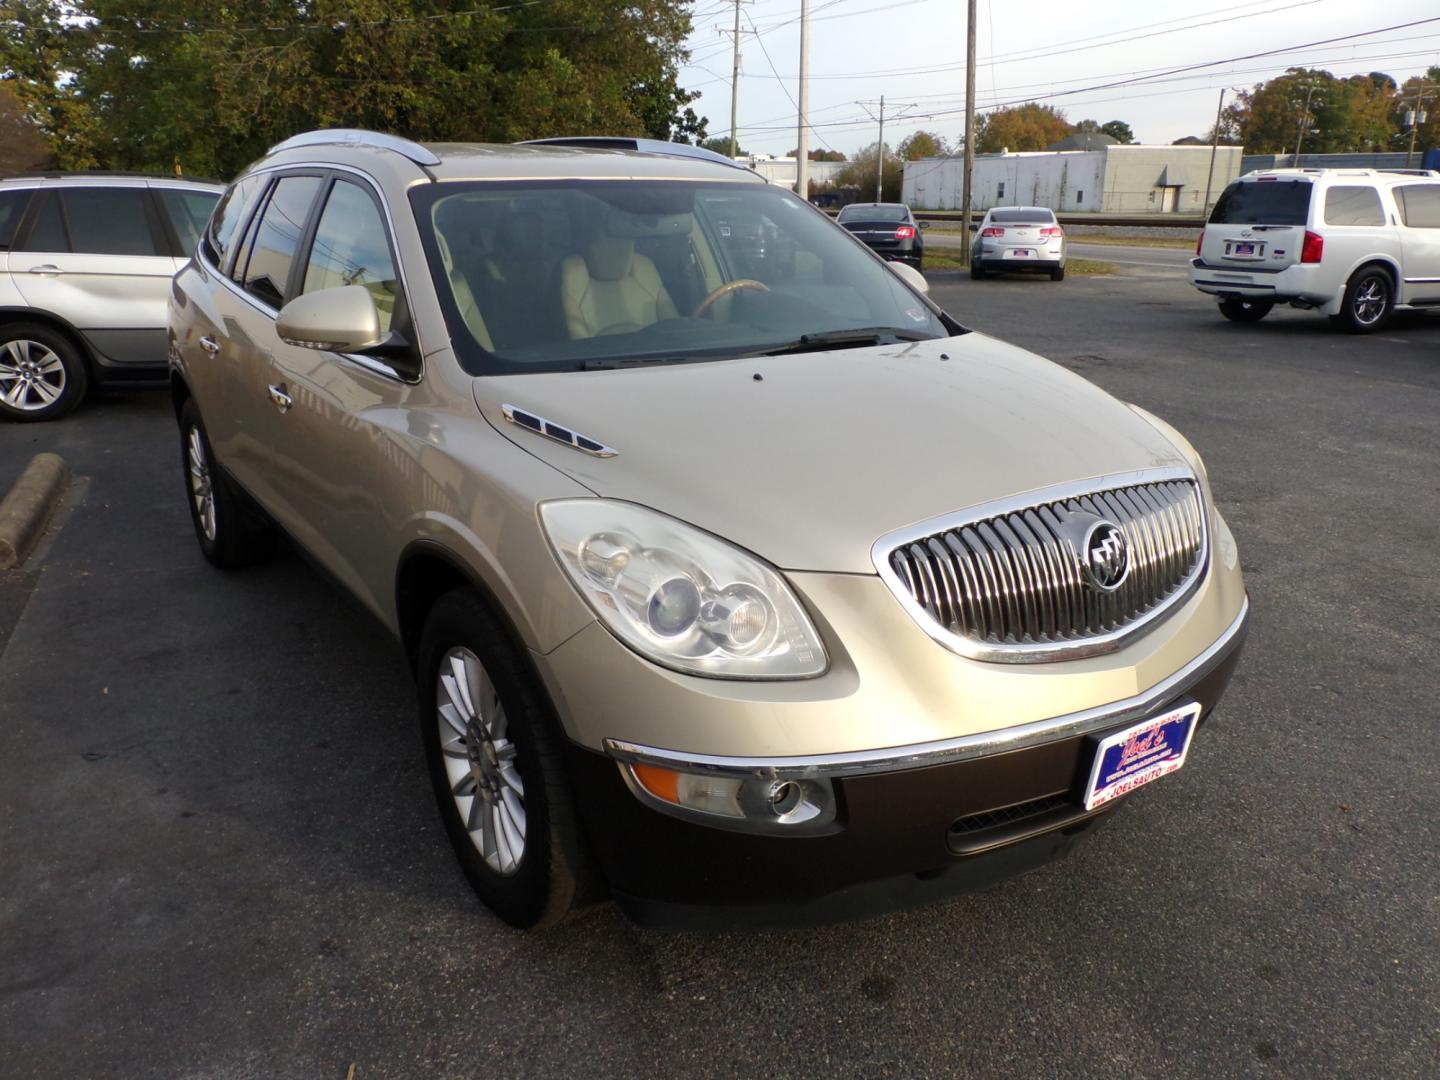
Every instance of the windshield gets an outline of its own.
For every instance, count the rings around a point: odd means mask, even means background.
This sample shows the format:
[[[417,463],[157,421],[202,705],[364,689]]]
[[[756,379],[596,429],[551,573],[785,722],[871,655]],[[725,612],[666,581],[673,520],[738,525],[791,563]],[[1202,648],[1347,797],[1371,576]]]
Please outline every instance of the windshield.
[[[414,188],[411,195],[449,326],[463,365],[475,375],[564,370],[683,360],[716,360],[770,350],[798,351],[863,344],[862,329],[879,342],[947,336],[950,332],[931,306],[845,232],[787,191],[759,183],[576,180],[554,181],[443,183]]]
[[[1307,219],[1313,185],[1309,180],[1283,180],[1279,181],[1247,181],[1235,182],[1228,186],[1218,200],[1209,219],[1210,224],[1249,224],[1304,225]]]
[[[854,204],[844,207],[838,216],[840,222],[856,220],[890,222],[903,222],[908,220],[909,212],[907,206],[895,204]]]
[[[1002,210],[991,210],[991,221],[1000,224],[1052,224],[1056,221],[1053,212],[1045,209],[1024,209]]]

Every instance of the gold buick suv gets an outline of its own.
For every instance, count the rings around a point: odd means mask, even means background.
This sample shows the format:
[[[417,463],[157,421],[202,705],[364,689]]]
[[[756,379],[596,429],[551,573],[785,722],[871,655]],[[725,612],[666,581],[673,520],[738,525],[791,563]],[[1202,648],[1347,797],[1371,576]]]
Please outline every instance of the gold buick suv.
[[[230,186],[171,291],[169,318],[171,377],[189,505],[202,553],[222,569],[259,561],[285,533],[399,638],[414,667],[428,765],[449,839],[480,898],[514,926],[543,926],[608,895],[645,925],[761,924],[841,918],[944,898],[1044,864],[1139,787],[1179,769],[1237,662],[1249,611],[1235,546],[1194,448],[1168,424],[1040,358],[963,327],[929,300],[918,272],[881,259],[805,202],[727,160],[692,147],[629,139],[576,139],[512,145],[424,145],[364,131],[317,131],[281,142]]]

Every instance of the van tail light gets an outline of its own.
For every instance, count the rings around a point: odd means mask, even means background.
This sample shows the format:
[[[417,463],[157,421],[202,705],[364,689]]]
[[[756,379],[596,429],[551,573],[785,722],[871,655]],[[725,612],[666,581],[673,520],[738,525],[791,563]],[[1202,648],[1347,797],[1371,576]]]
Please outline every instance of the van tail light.
[[[987,227],[981,231],[981,237],[1000,237],[1004,235],[1004,229],[999,227]]]
[[[1300,263],[1305,264],[1317,264],[1321,262],[1323,255],[1324,241],[1322,236],[1313,232],[1305,231]]]
[[[1041,228],[1039,235],[1042,237],[1063,237],[1064,233],[1063,228],[1056,226],[1047,227]]]
[[[900,225],[895,232],[895,238],[899,240],[912,239],[916,234],[916,230],[913,226],[905,225]]]
[[[1195,255],[1198,259],[1202,254],[1202,249],[1204,241],[1204,232],[1203,227],[1201,232],[1197,237],[1195,251]]]

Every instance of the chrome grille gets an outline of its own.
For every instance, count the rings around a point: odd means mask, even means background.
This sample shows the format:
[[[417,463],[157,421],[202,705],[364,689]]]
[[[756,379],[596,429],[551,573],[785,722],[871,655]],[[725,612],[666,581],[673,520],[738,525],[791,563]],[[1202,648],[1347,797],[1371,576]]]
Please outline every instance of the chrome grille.
[[[1050,493],[1048,500],[1010,506],[993,504],[882,538],[876,545],[875,562],[882,576],[927,632],[957,652],[979,659],[1021,662],[1089,655],[1113,649],[1187,594],[1201,579],[1209,547],[1199,486],[1190,474],[1146,473],[1142,482]],[[1128,571],[1117,586],[1086,565],[1092,536],[1112,534],[1117,526],[1128,550]],[[1100,566],[1101,552],[1097,549],[1091,564]]]

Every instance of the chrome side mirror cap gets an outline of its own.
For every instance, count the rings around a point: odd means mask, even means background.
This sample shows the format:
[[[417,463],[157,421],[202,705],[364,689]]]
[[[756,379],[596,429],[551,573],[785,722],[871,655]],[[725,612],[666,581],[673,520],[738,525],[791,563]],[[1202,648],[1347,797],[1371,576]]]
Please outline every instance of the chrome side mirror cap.
[[[929,285],[922,273],[909,265],[898,261],[891,261],[886,264],[902,281],[923,295],[929,295]]]
[[[352,285],[321,290],[296,297],[282,308],[276,320],[276,330],[279,337],[288,344],[309,349],[347,353],[357,353],[380,344],[386,336],[380,325],[380,316],[371,293],[364,286]]]

